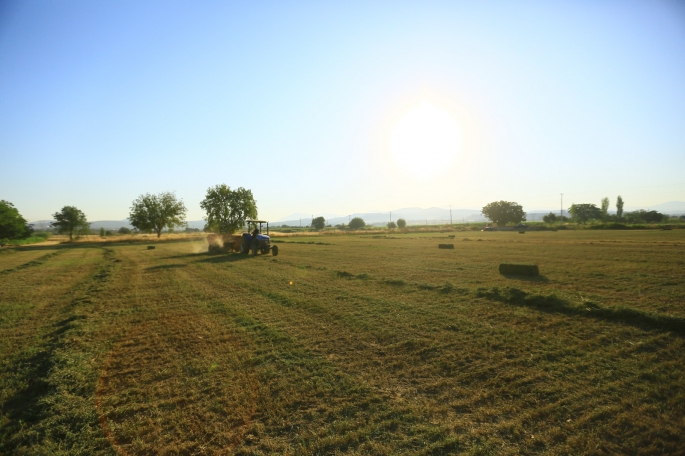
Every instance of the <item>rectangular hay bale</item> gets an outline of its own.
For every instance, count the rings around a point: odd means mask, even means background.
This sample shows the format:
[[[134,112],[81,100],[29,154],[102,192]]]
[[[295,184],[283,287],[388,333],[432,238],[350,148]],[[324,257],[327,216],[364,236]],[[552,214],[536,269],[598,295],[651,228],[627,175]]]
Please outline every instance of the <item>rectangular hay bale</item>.
[[[454,244],[440,244],[438,245],[439,249],[454,249]]]
[[[155,249],[155,246],[154,245],[151,245],[147,246],[148,251],[149,250],[151,250]]]
[[[503,263],[499,265],[499,270],[500,274],[510,275],[539,276],[539,270],[537,265],[515,264],[511,264]]]

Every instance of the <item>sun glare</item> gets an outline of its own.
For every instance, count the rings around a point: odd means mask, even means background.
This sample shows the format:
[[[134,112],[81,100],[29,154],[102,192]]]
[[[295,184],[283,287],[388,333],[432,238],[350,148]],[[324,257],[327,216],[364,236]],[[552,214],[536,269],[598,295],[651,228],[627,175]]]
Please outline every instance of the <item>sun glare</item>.
[[[388,134],[386,147],[393,164],[402,172],[415,178],[425,180],[440,176],[448,172],[455,166],[462,147],[462,138],[458,118],[448,110],[437,104],[424,100],[403,113],[393,124]]]

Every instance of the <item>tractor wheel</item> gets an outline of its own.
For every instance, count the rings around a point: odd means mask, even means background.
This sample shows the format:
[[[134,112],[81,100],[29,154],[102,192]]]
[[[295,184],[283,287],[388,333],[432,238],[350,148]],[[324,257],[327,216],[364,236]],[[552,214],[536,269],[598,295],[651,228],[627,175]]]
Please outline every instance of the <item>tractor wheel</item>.
[[[248,242],[244,239],[243,239],[240,246],[240,253],[243,254],[248,254],[250,249],[250,246]]]
[[[272,254],[273,256],[277,256],[278,254],[278,246],[272,246]]]

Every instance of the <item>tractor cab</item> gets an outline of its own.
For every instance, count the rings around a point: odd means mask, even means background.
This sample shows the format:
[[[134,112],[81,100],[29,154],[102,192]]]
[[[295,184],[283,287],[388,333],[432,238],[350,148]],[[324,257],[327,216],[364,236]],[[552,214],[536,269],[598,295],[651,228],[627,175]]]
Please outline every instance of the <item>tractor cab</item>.
[[[278,256],[278,246],[271,246],[269,234],[269,222],[262,220],[247,220],[246,224],[248,231],[242,234],[242,239],[240,249],[241,253],[246,254],[252,251],[253,255],[257,255],[258,251],[266,255],[270,250],[273,256]],[[266,225],[266,234],[263,234],[263,229]]]

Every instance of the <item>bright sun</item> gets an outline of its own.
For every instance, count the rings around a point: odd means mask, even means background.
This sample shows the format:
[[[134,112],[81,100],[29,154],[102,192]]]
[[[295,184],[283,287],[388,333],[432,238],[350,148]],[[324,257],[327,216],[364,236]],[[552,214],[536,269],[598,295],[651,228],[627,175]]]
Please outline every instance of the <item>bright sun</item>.
[[[458,119],[453,113],[437,104],[427,101],[422,101],[400,116],[391,128],[387,140],[387,150],[395,166],[408,175],[423,180],[437,177],[446,173],[455,165],[462,147],[462,138]]]

